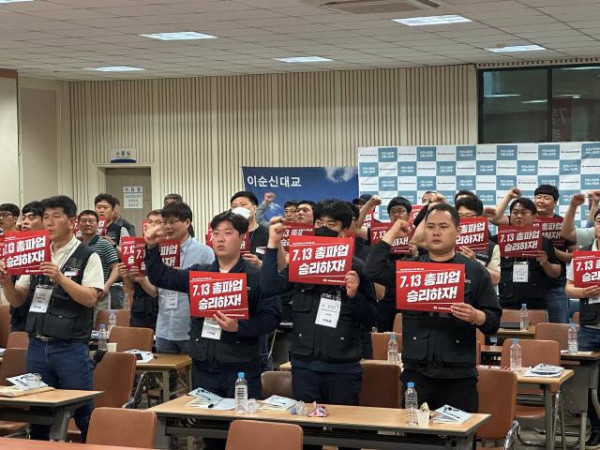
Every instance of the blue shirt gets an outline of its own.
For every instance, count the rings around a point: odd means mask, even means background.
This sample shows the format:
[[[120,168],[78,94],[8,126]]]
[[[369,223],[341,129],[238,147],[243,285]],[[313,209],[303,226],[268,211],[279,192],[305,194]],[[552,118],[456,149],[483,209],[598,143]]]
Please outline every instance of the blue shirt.
[[[189,340],[190,322],[190,315],[189,298],[188,294],[159,288],[159,307],[156,328],[156,337],[174,341],[182,341]],[[182,270],[196,264],[211,264],[215,259],[213,251],[208,246],[201,244],[190,236],[181,246],[180,258]]]

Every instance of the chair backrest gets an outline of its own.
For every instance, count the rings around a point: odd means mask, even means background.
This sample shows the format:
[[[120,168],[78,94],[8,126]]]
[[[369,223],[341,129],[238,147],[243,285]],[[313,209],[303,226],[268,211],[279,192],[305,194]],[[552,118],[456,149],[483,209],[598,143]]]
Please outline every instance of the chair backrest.
[[[568,336],[569,324],[559,323],[551,323],[544,322],[537,324],[535,332],[535,340],[553,340],[558,342],[560,349],[568,349]]]
[[[400,365],[384,364],[375,362],[363,361],[362,364],[363,376],[362,387],[359,399],[359,406],[397,408],[401,408],[401,383],[399,378],[401,372]]]
[[[391,333],[371,333],[371,339],[373,350],[373,360],[387,360],[388,346]],[[398,353],[402,353],[402,334],[396,332],[396,340],[398,349]]]
[[[522,350],[522,367],[534,366],[541,363],[556,365],[560,365],[560,348],[558,342],[554,340],[518,340]],[[510,367],[510,348],[513,343],[513,339],[507,339],[503,342],[501,358],[501,366]]]
[[[517,376],[512,372],[504,370],[479,368],[478,390],[479,396],[479,413],[491,414],[491,418],[477,430],[477,434],[478,438],[493,440],[499,440],[504,438],[511,427],[516,415],[517,381]]]
[[[115,313],[116,322],[116,326],[125,327],[129,327],[130,321],[130,310],[126,310],[118,309],[114,310],[109,309],[105,310],[99,310],[96,317],[94,329],[97,330],[100,328],[100,324],[105,324],[108,330],[108,320],[111,313]]]
[[[117,343],[117,351],[120,352],[133,349],[137,349],[145,351],[152,351],[154,332],[152,329],[148,328],[128,327],[116,326],[110,332],[109,342],[113,343]]]
[[[4,305],[0,305],[0,348],[6,348],[7,344],[8,337],[10,330],[10,305],[6,304],[2,304]]]
[[[6,349],[3,355],[1,364],[0,365],[0,385],[6,386],[11,384],[5,379],[26,373],[26,367],[27,349],[15,348],[10,349]]]
[[[393,331],[397,333],[402,333],[402,314],[397,312],[394,319],[393,328],[392,332]]]
[[[130,353],[110,352],[105,354],[94,370],[94,389],[100,391],[104,391],[103,395],[94,400],[96,407],[109,407],[120,408],[130,399],[136,367],[136,356]]]
[[[26,349],[28,348],[29,340],[28,334],[26,332],[18,331],[14,331],[9,333],[6,345],[6,348],[19,348]]]
[[[528,311],[529,321],[530,325],[536,325],[541,322],[548,322],[548,314],[546,310],[540,310],[530,309]],[[504,309],[501,318],[501,322],[520,322],[520,311],[518,310]]]
[[[303,430],[300,426],[293,424],[248,420],[235,420],[231,424],[227,438],[226,450],[302,450],[303,446]]]
[[[578,311],[573,314],[572,321],[577,324],[579,324],[580,314],[580,312]]]
[[[155,435],[157,422],[156,415],[152,412],[145,410],[114,408],[96,407],[93,411],[90,420],[86,443],[89,444],[119,446],[137,448],[155,448]]]
[[[293,398],[292,387],[292,375],[290,371],[266,371],[261,374],[262,394],[263,400],[273,395],[277,395],[286,397]]]

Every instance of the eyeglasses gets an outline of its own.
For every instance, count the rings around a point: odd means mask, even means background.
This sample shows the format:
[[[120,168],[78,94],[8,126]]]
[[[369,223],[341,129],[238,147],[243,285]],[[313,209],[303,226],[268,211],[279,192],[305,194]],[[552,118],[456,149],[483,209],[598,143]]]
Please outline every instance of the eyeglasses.
[[[11,216],[15,216],[12,213],[8,212],[0,212],[0,218],[5,218]]]
[[[95,224],[97,223],[96,219],[81,219],[83,220],[79,220],[79,224]]]
[[[175,220],[170,220],[163,222],[168,226],[174,226],[176,223],[181,222],[183,222],[179,219],[173,219]]]

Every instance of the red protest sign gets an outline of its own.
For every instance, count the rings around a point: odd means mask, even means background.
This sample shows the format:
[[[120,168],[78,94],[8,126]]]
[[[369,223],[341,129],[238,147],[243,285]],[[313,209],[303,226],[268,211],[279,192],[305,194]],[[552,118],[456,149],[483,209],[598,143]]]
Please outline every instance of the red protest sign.
[[[249,254],[251,249],[249,234],[247,232],[245,235],[244,242],[243,241],[240,248],[242,256],[244,254]]]
[[[128,269],[137,268],[140,272],[139,276],[146,276],[146,266],[144,261],[145,255],[145,242],[143,237],[124,237],[121,238],[120,244],[122,257],[123,262]]]
[[[560,236],[561,234],[563,219],[562,217],[536,217],[533,225],[541,227],[542,231],[542,236],[552,241],[553,245],[560,248],[564,249],[566,245],[566,240]]]
[[[396,305],[399,310],[410,310],[436,312],[449,312],[452,304],[464,303],[464,288],[465,278],[464,265],[459,264],[414,262],[396,261]]]
[[[386,222],[373,221],[370,230],[370,238],[371,246],[381,241],[387,232],[392,227],[392,223]],[[411,227],[411,229],[408,235],[402,238],[396,238],[393,242],[390,251],[391,254],[410,254],[412,253],[409,246],[409,242],[414,232],[414,228]]]
[[[463,247],[468,247],[474,251],[486,251],[488,247],[489,231],[487,218],[461,218],[460,221],[461,232],[456,243],[456,250],[459,250]]]
[[[180,267],[180,254],[181,246],[179,241],[173,240],[162,240],[160,243],[160,254],[164,264],[171,268],[176,267]]]
[[[423,205],[413,205],[411,209],[411,212],[409,216],[409,221],[412,225],[413,224],[415,219],[423,207]]]
[[[369,227],[371,226],[375,219],[374,220],[374,215],[375,211],[373,210],[366,214],[366,215],[363,222],[363,225],[367,225]]]
[[[574,251],[571,264],[573,269],[574,283],[575,287],[583,288],[600,285],[600,251]]]
[[[211,317],[218,311],[222,312],[230,317],[241,319],[248,319],[247,282],[246,273],[222,273],[190,271],[189,278],[190,315],[196,317]]]
[[[8,273],[12,275],[35,275],[43,273],[39,268],[41,263],[51,261],[50,244],[50,239],[48,230],[34,230],[36,231],[14,232],[8,232],[4,234],[3,258],[4,264]]]
[[[306,236],[290,236],[289,267],[289,281],[311,284],[344,285],[345,274],[352,269],[352,259],[354,252],[354,238],[349,238]]]
[[[284,222],[284,234],[281,242],[283,246],[284,251],[289,252],[289,240],[291,236],[314,236],[314,226],[310,224],[305,223],[289,222]]]
[[[536,258],[540,250],[542,250],[542,238],[541,229],[536,226],[504,226],[502,225],[498,227],[497,242],[499,246],[502,257]]]
[[[99,221],[98,222],[98,228],[96,232],[96,235],[100,236],[104,236],[106,235],[106,231],[109,224],[107,219],[101,217]]]

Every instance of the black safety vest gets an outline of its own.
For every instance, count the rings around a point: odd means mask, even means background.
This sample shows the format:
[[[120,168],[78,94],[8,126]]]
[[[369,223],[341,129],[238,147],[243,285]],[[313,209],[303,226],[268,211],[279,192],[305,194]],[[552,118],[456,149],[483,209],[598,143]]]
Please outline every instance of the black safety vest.
[[[61,285],[54,285],[51,299],[46,313],[29,312],[26,324],[26,330],[31,338],[39,335],[60,341],[89,343],[93,324],[93,316],[94,308],[89,308],[73,300]],[[77,248],[68,259],[61,269],[61,273],[70,272],[76,272],[69,278],[78,284],[82,283],[84,271],[91,256],[94,252],[84,244],[79,244]],[[47,276],[32,276],[29,288],[31,296],[38,285],[52,285],[52,281]]]

